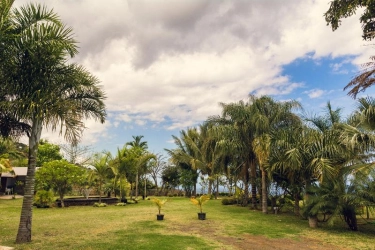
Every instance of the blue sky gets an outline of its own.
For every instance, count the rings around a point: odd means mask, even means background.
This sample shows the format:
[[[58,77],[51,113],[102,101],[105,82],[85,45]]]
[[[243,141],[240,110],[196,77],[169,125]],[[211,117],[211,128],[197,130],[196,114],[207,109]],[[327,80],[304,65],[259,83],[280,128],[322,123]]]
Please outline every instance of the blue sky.
[[[329,8],[329,0],[306,0],[302,1],[288,0],[222,0],[115,0],[108,3],[98,0],[39,0],[58,13],[63,21],[73,28],[80,47],[80,54],[71,60],[81,64],[100,79],[107,96],[106,102],[108,117],[104,125],[91,120],[85,121],[87,127],[82,138],[82,144],[89,145],[96,151],[107,150],[113,152],[137,135],[143,135],[153,153],[163,153],[163,148],[173,148],[172,135],[179,135],[179,131],[203,122],[208,116],[220,114],[219,102],[228,103],[246,99],[249,93],[260,95],[270,95],[279,101],[295,99],[301,102],[307,113],[319,114],[329,100],[334,107],[341,107],[347,115],[354,109],[355,102],[343,91],[344,87],[373,53],[373,47],[362,41],[359,15],[344,19],[341,26],[335,33],[326,24],[322,14]],[[42,137],[56,143],[65,143],[58,133],[45,128]],[[16,6],[24,5],[30,1],[16,0]],[[369,89],[364,94],[373,96],[375,90]]]

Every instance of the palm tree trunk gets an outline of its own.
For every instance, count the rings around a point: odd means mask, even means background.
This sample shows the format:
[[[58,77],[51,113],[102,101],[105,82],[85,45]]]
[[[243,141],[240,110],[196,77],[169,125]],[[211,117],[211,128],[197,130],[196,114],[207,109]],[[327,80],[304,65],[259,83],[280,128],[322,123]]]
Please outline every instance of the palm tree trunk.
[[[309,227],[314,228],[318,227],[318,224],[317,215],[309,215],[308,217]],[[310,197],[309,198],[310,194],[309,196],[308,191],[309,190],[311,186],[310,179],[307,178],[306,181],[306,193],[305,197],[306,203],[309,203]]]
[[[352,206],[347,206],[343,208],[343,213],[345,221],[349,227],[352,231],[358,231],[357,220],[355,212],[355,208]]]
[[[249,192],[249,169],[247,165],[245,167],[245,178],[244,182],[245,186],[244,189],[243,206],[247,206],[248,202]]]
[[[16,239],[16,243],[22,243],[31,242],[32,216],[33,198],[34,196],[35,178],[36,161],[38,146],[42,130],[42,121],[38,119],[34,119],[32,124],[31,133],[29,139],[29,144],[28,167],[27,174],[25,184],[24,195],[21,213],[20,222]]]
[[[134,198],[133,197],[133,182],[130,182],[130,199]]]
[[[219,177],[217,174],[216,183],[216,188],[215,199],[218,199],[219,193]]]
[[[299,193],[297,190],[294,194],[294,212],[296,216],[300,216],[299,198]]]
[[[256,165],[254,160],[252,160],[250,164],[250,171],[251,189],[251,199],[252,203],[251,207],[252,209],[256,209],[257,207],[256,194],[257,196],[256,189]]]
[[[99,203],[101,203],[102,188],[102,181],[100,178],[99,183]]]
[[[267,181],[267,171],[263,168],[265,167],[261,167],[262,179],[262,212],[265,214],[269,213],[268,212],[268,203],[267,205],[268,198]]]
[[[212,189],[213,183],[212,179],[209,175],[208,179],[209,183],[208,181],[208,194],[211,198],[212,193]]]
[[[137,170],[136,177],[135,192],[135,198],[139,197],[138,196],[138,172]]]

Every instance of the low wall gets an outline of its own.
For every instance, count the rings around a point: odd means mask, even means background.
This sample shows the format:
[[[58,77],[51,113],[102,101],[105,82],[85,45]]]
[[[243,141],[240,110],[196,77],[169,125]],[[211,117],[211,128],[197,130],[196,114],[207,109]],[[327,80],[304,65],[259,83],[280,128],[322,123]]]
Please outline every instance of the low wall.
[[[96,197],[92,198],[87,198],[89,199],[83,198],[71,198],[63,199],[65,207],[74,206],[91,206],[95,204],[93,203],[98,203],[99,201],[99,197]],[[102,197],[101,200],[102,203],[111,204],[116,204],[119,202],[119,198],[106,198]],[[60,199],[57,199],[56,201],[56,205],[59,207],[61,207],[61,203]]]

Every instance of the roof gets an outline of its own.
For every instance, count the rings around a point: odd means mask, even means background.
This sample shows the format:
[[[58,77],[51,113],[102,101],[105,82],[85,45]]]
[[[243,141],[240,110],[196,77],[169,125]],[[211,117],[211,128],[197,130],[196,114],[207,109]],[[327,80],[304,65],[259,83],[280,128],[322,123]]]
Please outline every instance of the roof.
[[[23,176],[27,176],[27,169],[29,168],[25,167],[12,167],[12,171],[13,169],[14,174],[11,172],[5,172],[1,174],[1,177],[8,177]]]

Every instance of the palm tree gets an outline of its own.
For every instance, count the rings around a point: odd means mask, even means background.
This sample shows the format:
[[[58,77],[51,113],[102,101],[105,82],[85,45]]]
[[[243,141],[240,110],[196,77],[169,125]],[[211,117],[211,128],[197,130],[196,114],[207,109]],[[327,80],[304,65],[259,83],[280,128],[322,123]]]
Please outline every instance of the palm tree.
[[[255,189],[256,181],[256,157],[252,145],[256,135],[254,125],[251,121],[250,103],[242,101],[228,104],[221,103],[222,109],[222,115],[220,116],[209,117],[208,122],[213,124],[213,132],[217,138],[221,138],[226,143],[223,143],[224,150],[228,153],[234,154],[233,160],[236,161],[244,186],[244,192],[242,205],[247,206],[249,194],[250,171],[251,169],[252,198],[252,208],[256,208],[256,187]]]
[[[5,108],[0,108],[0,136],[5,137],[18,137],[25,134],[29,134],[30,130],[29,124],[20,121],[17,117],[15,113]],[[14,36],[11,31],[12,29],[12,25],[11,21],[13,12],[12,14],[11,8],[14,0],[2,0],[0,3],[0,46],[6,44],[8,40]],[[0,81],[3,82],[4,81],[2,72],[5,70],[7,62],[7,51],[4,47],[0,47]],[[0,84],[0,102],[6,101],[7,89],[5,84]]]
[[[165,149],[169,155],[172,163],[183,170],[189,171],[191,174],[187,175],[193,178],[194,186],[192,195],[196,196],[196,191],[197,179],[200,173],[200,169],[196,168],[197,164],[195,164],[196,155],[197,151],[193,147],[197,143],[191,143],[197,140],[197,134],[191,127],[187,131],[183,130],[180,131],[180,138],[176,136],[172,135],[177,148],[171,150]]]
[[[322,183],[327,180],[338,179],[341,181],[339,173],[343,167],[353,156],[352,152],[348,150],[340,143],[338,126],[341,124],[340,115],[340,109],[334,110],[328,102],[326,115],[305,119],[309,122],[309,126],[302,126],[294,128],[288,128],[273,135],[273,140],[275,151],[272,155],[272,167],[274,171],[281,173],[289,180],[290,184],[298,188],[294,190],[295,200],[295,212],[297,216],[299,212],[298,200],[298,194],[301,190],[298,187],[303,184],[306,192],[307,214],[309,220],[310,226],[315,227],[317,222],[317,212],[308,208],[313,200],[312,185],[318,181]]]
[[[38,145],[43,127],[50,127],[55,131],[59,126],[61,135],[65,127],[64,136],[66,140],[77,143],[84,127],[82,120],[86,118],[94,118],[104,123],[105,115],[104,94],[98,85],[99,80],[81,66],[74,64],[67,65],[67,59],[74,56],[77,52],[76,42],[72,37],[72,29],[63,25],[57,15],[52,11],[43,6],[36,4],[30,4],[17,10],[12,8],[13,1],[5,1],[8,5],[6,13],[2,12],[0,20],[5,20],[6,25],[1,27],[1,34],[5,36],[0,43],[1,58],[0,63],[1,67],[0,72],[2,83],[6,90],[8,95],[0,94],[6,98],[0,102],[0,110],[8,110],[18,119],[25,122],[31,126],[29,137],[29,156],[28,169],[25,186],[25,194],[23,202],[19,227],[16,242],[19,243],[31,241],[32,208],[35,178],[35,170]]]
[[[111,154],[107,152],[103,154],[97,154],[94,156],[94,160],[92,164],[95,175],[99,184],[99,189],[98,187],[99,193],[99,203],[101,203],[102,191],[102,187],[109,174],[111,169],[109,165],[109,164],[111,160]]]
[[[292,109],[301,109],[301,104],[295,101],[277,102],[268,96],[263,96],[259,98],[255,98],[254,96],[250,96],[252,104],[251,107],[253,111],[251,119],[255,125],[256,136],[253,142],[253,146],[262,176],[262,209],[263,213],[267,213],[267,203],[268,197],[267,186],[267,173],[270,150],[270,135],[273,131],[277,131],[286,127],[294,126],[300,124],[300,118],[292,112]]]
[[[356,76],[345,86],[344,90],[351,88],[351,89],[348,93],[348,95],[354,97],[352,98],[356,98],[359,92],[363,92],[368,88],[375,84],[375,79],[374,77],[375,73],[375,56],[371,56],[370,59],[371,61],[364,64],[362,72],[361,72]]]
[[[138,186],[139,178],[141,174],[145,174],[147,171],[147,165],[148,161],[152,159],[156,160],[156,155],[151,153],[147,152],[148,144],[147,146],[147,141],[141,141],[143,137],[144,136],[133,136],[134,141],[128,142],[124,145],[126,146],[130,146],[131,150],[130,154],[133,159],[133,167],[136,171],[136,175],[135,179],[136,183],[135,190],[135,196],[138,197]]]
[[[290,125],[293,121],[299,121],[298,117],[290,112],[294,108],[299,108],[300,104],[294,101],[282,103],[278,103],[268,96],[256,97],[250,94],[248,102],[241,101],[237,103],[221,104],[223,109],[221,117],[213,117],[209,118],[209,122],[218,125],[215,129],[217,136],[224,139],[226,147],[225,151],[237,154],[236,161],[240,160],[241,171],[245,185],[244,200],[243,205],[247,204],[249,181],[251,181],[251,194],[252,208],[256,209],[256,187],[257,167],[259,159],[255,151],[261,154],[260,149],[267,149],[267,146],[260,147],[258,138],[270,133],[271,130]],[[258,149],[253,148],[258,143]],[[263,152],[263,155],[268,157],[266,152]],[[267,175],[263,172],[263,179]],[[264,164],[267,159],[263,159]]]
[[[130,142],[128,142],[127,141],[126,146],[130,146],[134,148],[140,148],[144,150],[148,150],[146,149],[148,148],[147,141],[143,141],[143,142],[141,141],[144,136],[142,135],[138,135],[140,136],[132,136],[132,137],[134,140]]]

